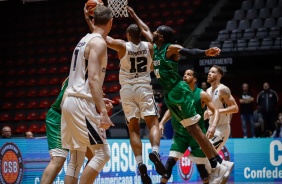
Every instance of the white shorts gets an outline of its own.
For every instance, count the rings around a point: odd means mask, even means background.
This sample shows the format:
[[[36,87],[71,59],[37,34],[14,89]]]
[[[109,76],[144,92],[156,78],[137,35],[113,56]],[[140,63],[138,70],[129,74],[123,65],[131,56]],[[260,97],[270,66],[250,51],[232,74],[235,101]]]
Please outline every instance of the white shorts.
[[[140,84],[133,85],[125,84],[127,85],[123,85],[120,91],[120,95],[123,109],[127,121],[131,121],[129,120],[134,117],[139,119],[142,118],[144,119],[145,116],[157,115],[158,117],[158,112],[156,104],[154,98],[153,93],[152,86],[148,84],[144,85]]]
[[[66,149],[75,150],[86,152],[86,148],[90,145],[101,144],[107,144],[106,135],[106,131],[100,128],[99,129],[100,123],[100,115],[96,111],[95,105],[92,99],[87,99],[68,96],[65,100],[62,106],[61,133],[62,143],[62,147]]]
[[[49,150],[49,155],[50,153],[51,157],[56,157],[54,156],[61,157],[67,158],[68,156],[68,151],[63,149],[56,148],[54,149]]]
[[[218,153],[220,151],[223,146],[224,146],[230,135],[230,124],[228,123],[224,124],[222,124],[217,126],[214,134],[213,138],[210,139],[210,141],[215,147]]]

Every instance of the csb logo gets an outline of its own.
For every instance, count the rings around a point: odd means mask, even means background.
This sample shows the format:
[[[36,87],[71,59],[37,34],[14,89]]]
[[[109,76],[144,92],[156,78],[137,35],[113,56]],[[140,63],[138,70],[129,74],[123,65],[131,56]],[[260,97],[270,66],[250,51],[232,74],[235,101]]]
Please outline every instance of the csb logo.
[[[191,177],[193,169],[193,162],[187,157],[190,155],[190,151],[187,149],[185,153],[183,155],[179,160],[179,166],[178,164],[179,168],[180,174],[183,180],[189,180]]]
[[[9,143],[4,144],[0,151],[0,161],[1,165],[0,172],[0,183],[5,184],[20,184],[23,176],[23,162],[22,157],[20,151],[17,146],[13,143],[7,142]]]
[[[179,171],[181,176],[183,180],[188,180],[190,179],[194,168],[194,163],[187,157],[190,155],[190,151],[187,149],[185,153],[183,155],[181,159],[179,159]],[[229,152],[225,146],[223,146],[219,152],[219,156],[220,155],[222,159],[229,161],[230,161],[230,156]]]

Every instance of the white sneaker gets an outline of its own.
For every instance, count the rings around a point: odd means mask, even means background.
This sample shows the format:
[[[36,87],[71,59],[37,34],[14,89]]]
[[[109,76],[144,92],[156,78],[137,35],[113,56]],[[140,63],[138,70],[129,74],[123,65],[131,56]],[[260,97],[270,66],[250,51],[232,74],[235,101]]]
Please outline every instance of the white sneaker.
[[[223,181],[225,173],[226,173],[228,169],[227,168],[227,167],[219,163],[218,162],[216,168],[212,168],[210,176],[210,179],[209,184],[221,184],[222,180]]]
[[[223,160],[222,162],[222,166],[223,165],[227,167],[227,171],[224,176],[224,178],[222,182],[225,183],[227,182],[228,178],[231,173],[234,166],[234,162],[228,161]]]

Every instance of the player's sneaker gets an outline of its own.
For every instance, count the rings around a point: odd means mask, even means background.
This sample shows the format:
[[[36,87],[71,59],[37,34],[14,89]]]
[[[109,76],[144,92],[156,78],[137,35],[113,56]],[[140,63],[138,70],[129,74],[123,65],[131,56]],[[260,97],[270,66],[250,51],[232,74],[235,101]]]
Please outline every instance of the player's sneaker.
[[[219,163],[218,162],[216,168],[213,168],[211,169],[210,178],[209,184],[222,184],[221,182],[223,181],[225,173],[227,172],[227,167]]]
[[[223,160],[222,162],[222,166],[223,165],[227,167],[227,171],[224,176],[224,178],[222,182],[223,184],[227,182],[228,180],[228,178],[231,173],[234,166],[234,162],[228,161]]]
[[[147,169],[146,165],[142,163],[141,162],[138,166],[139,173],[143,184],[152,184],[151,178],[148,176]]]
[[[163,164],[160,159],[160,155],[156,152],[154,151],[149,154],[149,159],[154,163],[156,170],[156,172],[160,175],[164,175],[166,171],[166,170]]]

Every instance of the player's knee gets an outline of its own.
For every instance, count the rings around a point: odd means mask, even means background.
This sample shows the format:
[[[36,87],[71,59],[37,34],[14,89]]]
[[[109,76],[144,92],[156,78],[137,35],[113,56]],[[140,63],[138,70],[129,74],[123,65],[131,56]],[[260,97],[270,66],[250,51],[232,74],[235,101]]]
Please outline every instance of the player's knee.
[[[100,151],[95,152],[95,154],[93,158],[92,158],[88,164],[88,166],[89,166],[95,170],[99,173],[103,168],[106,163],[110,160],[110,155],[109,151],[104,151],[100,150]]]
[[[56,169],[57,170],[62,168],[66,159],[67,158],[61,157],[59,157],[55,156],[57,157],[52,157],[51,162],[54,166]]]
[[[71,159],[68,165],[66,175],[72,176],[73,177],[78,178],[78,176],[80,172],[80,170],[84,162],[84,153],[82,154],[77,154],[75,158],[76,159]]]
[[[209,178],[209,174],[207,170],[208,169],[206,169],[204,164],[196,164],[196,166],[201,178],[204,183],[208,182]]]

